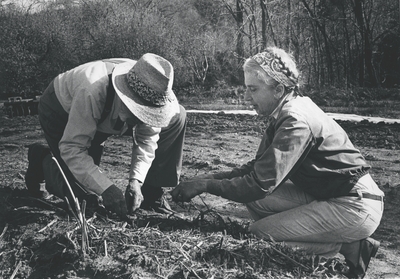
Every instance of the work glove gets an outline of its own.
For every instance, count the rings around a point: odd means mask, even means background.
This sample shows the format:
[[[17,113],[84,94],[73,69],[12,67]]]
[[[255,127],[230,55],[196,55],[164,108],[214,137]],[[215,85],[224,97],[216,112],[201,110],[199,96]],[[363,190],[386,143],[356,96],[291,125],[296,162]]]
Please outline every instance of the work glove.
[[[125,200],[121,190],[113,184],[109,187],[102,193],[103,203],[106,209],[117,214],[120,218],[124,219],[127,218],[127,209]]]
[[[125,192],[125,199],[129,215],[130,214],[131,214],[139,208],[144,199],[141,189],[142,183],[135,179],[131,179],[133,180],[130,180]]]

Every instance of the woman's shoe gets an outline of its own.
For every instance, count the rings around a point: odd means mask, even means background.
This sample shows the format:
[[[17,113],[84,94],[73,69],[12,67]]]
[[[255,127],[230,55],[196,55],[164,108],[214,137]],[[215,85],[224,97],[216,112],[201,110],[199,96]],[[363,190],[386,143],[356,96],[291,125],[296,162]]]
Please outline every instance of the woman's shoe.
[[[344,273],[344,275],[349,278],[355,278],[359,279],[364,278],[371,258],[376,256],[378,249],[380,245],[380,242],[375,240],[370,237],[360,240],[360,244],[358,261],[356,264],[348,260],[345,261],[349,267],[348,272]]]

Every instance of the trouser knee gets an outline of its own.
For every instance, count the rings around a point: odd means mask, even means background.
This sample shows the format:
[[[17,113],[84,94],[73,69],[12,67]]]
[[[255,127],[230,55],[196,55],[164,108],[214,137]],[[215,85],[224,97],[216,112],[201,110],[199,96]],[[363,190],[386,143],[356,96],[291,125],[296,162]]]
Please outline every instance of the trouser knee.
[[[266,230],[265,224],[263,225],[262,225],[258,222],[254,222],[254,223],[250,225],[248,229],[250,233],[257,237],[261,239],[270,240],[280,241],[282,240],[278,240],[279,236],[273,233],[272,231]],[[271,226],[273,226],[272,223]]]
[[[43,166],[45,182],[46,190],[50,193],[62,199],[64,199],[64,191],[63,189],[64,179],[61,173],[58,169],[58,168],[57,164],[53,160],[51,155],[49,155],[44,158],[43,162]]]
[[[65,179],[67,179],[73,193],[78,199],[82,199],[86,197],[88,193],[86,191],[76,184],[75,178],[64,168],[64,176],[61,172],[56,162],[50,154],[44,158],[43,162],[43,166],[45,182],[46,190],[50,193],[62,199],[68,198],[72,203],[73,201],[70,190]],[[59,161],[60,167],[61,165]]]
[[[248,232],[256,236],[260,236],[259,232],[259,228],[258,230],[257,225],[256,227],[254,222],[253,224],[250,225],[248,229],[250,231]]]

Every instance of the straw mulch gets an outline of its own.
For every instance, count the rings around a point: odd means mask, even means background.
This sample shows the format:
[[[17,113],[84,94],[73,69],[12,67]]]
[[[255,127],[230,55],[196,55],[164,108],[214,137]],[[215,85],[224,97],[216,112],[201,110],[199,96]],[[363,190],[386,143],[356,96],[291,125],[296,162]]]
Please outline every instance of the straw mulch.
[[[3,268],[0,275],[6,278],[172,278],[240,278],[244,279],[267,278],[342,278],[335,274],[340,264],[339,260],[319,262],[299,249],[290,248],[283,243],[275,243],[271,240],[259,240],[247,233],[247,224],[223,216],[212,210],[200,212],[196,215],[179,213],[175,215],[160,214],[139,210],[129,223],[110,218],[98,212],[86,212],[86,243],[82,243],[82,226],[75,218],[58,207],[46,202],[36,202],[28,206],[17,206],[9,211],[9,222],[0,237],[0,263]],[[30,220],[23,226],[13,224],[22,224],[25,219]]]

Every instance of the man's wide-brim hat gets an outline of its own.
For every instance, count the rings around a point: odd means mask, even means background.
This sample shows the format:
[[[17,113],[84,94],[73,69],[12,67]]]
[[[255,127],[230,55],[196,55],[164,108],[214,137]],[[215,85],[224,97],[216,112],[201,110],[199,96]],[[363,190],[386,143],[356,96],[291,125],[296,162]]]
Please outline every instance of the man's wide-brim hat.
[[[173,117],[180,112],[179,105],[176,97],[172,89],[174,75],[173,68],[170,62],[156,54],[148,53],[142,56],[138,61],[131,61],[119,64],[115,67],[112,76],[112,81],[116,92],[122,101],[135,116],[144,123],[154,127],[167,127]]]

